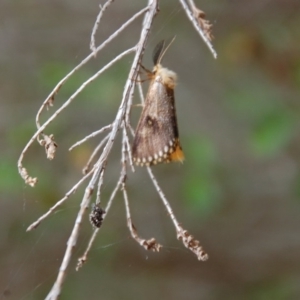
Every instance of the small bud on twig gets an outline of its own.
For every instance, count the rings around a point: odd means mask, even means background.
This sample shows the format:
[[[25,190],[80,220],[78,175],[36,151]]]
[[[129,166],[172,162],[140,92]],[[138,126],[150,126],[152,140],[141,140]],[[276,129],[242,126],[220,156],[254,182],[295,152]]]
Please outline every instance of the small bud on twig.
[[[21,172],[20,171],[22,178],[26,181],[24,182],[32,187],[34,187],[38,181],[38,179],[36,178],[30,177],[26,169],[27,168],[22,167]]]
[[[40,142],[41,146],[44,146],[45,148],[46,154],[48,159],[51,160],[53,159],[55,155],[56,149],[59,146],[55,143],[54,139],[54,135],[52,133],[50,136],[44,135],[44,140],[43,138]]]
[[[214,37],[212,34],[212,29],[213,25],[207,20],[204,18],[206,17],[205,13],[201,10],[195,7],[193,9],[193,15],[198,22],[205,35],[209,41],[212,41]]]

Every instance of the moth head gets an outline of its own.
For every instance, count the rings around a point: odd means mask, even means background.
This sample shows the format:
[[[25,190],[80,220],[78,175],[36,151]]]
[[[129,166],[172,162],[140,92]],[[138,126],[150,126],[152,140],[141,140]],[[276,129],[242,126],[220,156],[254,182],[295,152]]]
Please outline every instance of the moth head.
[[[155,77],[159,72],[160,74],[161,69],[163,68],[161,64],[158,64],[154,65],[152,72],[152,76]]]
[[[159,64],[155,65],[157,66],[154,66],[152,73],[153,78],[157,80],[162,82],[162,84],[171,89],[174,89],[176,85],[177,81],[177,74],[174,72],[166,68]]]
[[[157,78],[159,76],[162,83],[169,88],[174,89],[176,84],[177,78],[177,77],[176,73],[168,69],[163,67],[161,64],[162,59],[164,55],[174,40],[175,38],[174,36],[171,41],[167,44],[166,44],[165,40],[160,41],[154,49],[153,54],[153,59],[154,67],[152,71],[151,77],[153,78]]]

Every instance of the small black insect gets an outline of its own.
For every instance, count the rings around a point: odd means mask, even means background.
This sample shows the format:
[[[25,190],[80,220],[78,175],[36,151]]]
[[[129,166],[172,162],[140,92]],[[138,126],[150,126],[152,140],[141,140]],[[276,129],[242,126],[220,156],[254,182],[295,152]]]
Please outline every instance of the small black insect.
[[[103,215],[106,213],[104,209],[103,209],[99,206],[97,204],[93,204],[92,210],[89,216],[90,221],[93,227],[100,228],[100,227],[102,224],[103,219]]]

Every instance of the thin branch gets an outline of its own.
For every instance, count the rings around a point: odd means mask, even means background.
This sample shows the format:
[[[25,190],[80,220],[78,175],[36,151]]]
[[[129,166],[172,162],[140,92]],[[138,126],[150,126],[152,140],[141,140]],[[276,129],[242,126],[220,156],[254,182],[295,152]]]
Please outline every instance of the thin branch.
[[[126,124],[127,129],[129,129],[130,133],[132,136],[133,138],[135,136],[135,132],[130,123]]]
[[[212,29],[213,25],[206,19],[206,16],[204,12],[198,8],[196,6],[193,0],[188,0],[192,12],[195,19],[197,20],[205,35],[208,39],[210,41],[212,41],[214,37],[212,34]]]
[[[108,125],[103,127],[99,130],[94,132],[87,136],[83,139],[77,142],[69,148],[69,151],[71,151],[76,147],[82,144],[91,138],[92,138],[102,133],[107,130],[111,129],[112,127],[112,125],[110,124]]]
[[[96,19],[92,32],[91,37],[90,48],[91,50],[94,54],[95,57],[96,55],[95,36],[99,26],[100,22],[101,19],[103,15],[105,10],[111,5],[114,0],[109,0],[102,6],[101,4],[99,5],[100,9],[99,13]]]
[[[97,187],[96,202],[95,200],[96,205],[99,205],[100,207],[101,199],[100,197],[101,193],[101,188],[103,184],[104,178],[105,169],[105,165],[103,165],[102,170],[99,177],[99,181]]]
[[[153,173],[150,167],[147,167],[147,170],[152,181],[163,203],[166,208],[171,219],[176,229],[177,234],[177,238],[183,242],[184,246],[190,250],[197,256],[198,260],[205,261],[208,259],[208,256],[202,248],[199,241],[195,239],[192,235],[188,233],[188,231],[183,229],[180,225],[176,218],[170,205],[153,174]]]
[[[151,179],[152,180],[155,187],[168,212],[169,216],[170,216],[173,223],[176,229],[176,231],[179,231],[180,227],[179,223],[176,218],[170,205],[168,201],[160,187],[150,167],[147,167],[147,170]]]
[[[123,140],[122,142],[125,146],[126,144],[125,152],[126,150],[129,160],[129,162],[132,172],[135,172],[135,169],[133,163],[131,148],[128,135],[125,126],[123,128]]]
[[[137,84],[138,86],[139,94],[141,102],[141,103],[143,106],[145,102],[144,98],[144,95],[141,82],[140,76],[139,74]]]
[[[130,124],[130,115],[132,104],[133,97],[135,89],[135,85],[133,85],[133,87],[130,92],[129,99],[128,97],[128,102],[126,110],[125,122],[127,124],[125,125]]]
[[[217,59],[217,54],[212,45],[208,37],[206,32],[200,27],[199,23],[195,17],[195,16],[191,11],[188,5],[185,0],[179,0],[188,17],[192,23],[196,30],[200,35],[212,53],[215,59],[216,57]],[[193,2],[192,4],[195,8],[196,7]]]
[[[153,238],[146,240],[139,237],[136,229],[132,221],[131,215],[130,212],[128,197],[125,184],[123,181],[122,188],[123,196],[125,204],[126,211],[127,225],[131,234],[132,238],[143,247],[147,250],[151,250],[154,252],[159,252],[161,247],[161,245],[160,244],[156,242],[155,238]]]
[[[109,138],[110,134],[109,134],[103,138],[103,139],[94,150],[85,166],[83,169],[82,173],[85,174],[87,174],[87,171],[88,173],[91,167],[92,162],[105,143],[106,143]]]

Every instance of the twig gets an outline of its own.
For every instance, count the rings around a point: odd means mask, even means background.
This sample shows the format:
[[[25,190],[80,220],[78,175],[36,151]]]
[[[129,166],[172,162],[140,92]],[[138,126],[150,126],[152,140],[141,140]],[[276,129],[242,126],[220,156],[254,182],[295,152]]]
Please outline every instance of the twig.
[[[131,215],[130,212],[128,197],[125,184],[123,181],[122,186],[122,188],[123,196],[125,204],[126,211],[127,225],[131,234],[132,238],[143,247],[147,250],[151,250],[154,252],[159,252],[161,247],[161,245],[160,244],[156,242],[155,238],[153,238],[146,240],[139,237],[136,229],[132,221]]]
[[[204,251],[201,246],[199,241],[195,239],[192,235],[188,233],[188,231],[183,229],[180,225],[175,216],[171,207],[169,203],[157,182],[150,167],[147,167],[147,170],[152,181],[163,203],[166,208],[171,219],[176,229],[177,234],[177,238],[183,242],[184,246],[193,252],[197,256],[198,260],[204,261],[208,259],[208,256]]]
[[[100,207],[101,199],[100,197],[101,193],[101,188],[103,184],[105,170],[105,166],[104,163],[99,177],[99,181],[97,187],[96,202],[95,200],[96,205],[99,205]]]
[[[87,136],[83,139],[77,142],[69,148],[69,151],[71,151],[76,147],[82,144],[91,138],[92,138],[102,133],[107,130],[111,129],[112,125],[111,124],[103,127],[99,130],[94,132]]]
[[[96,33],[100,23],[100,21],[102,17],[105,10],[111,5],[114,0],[109,0],[102,6],[101,4],[99,5],[100,9],[99,13],[96,19],[92,32],[91,37],[90,48],[93,53],[96,58],[96,54],[95,37]]]
[[[212,41],[214,37],[213,37],[212,33],[212,29],[213,25],[206,19],[206,16],[204,12],[198,8],[196,6],[193,0],[188,0],[190,6],[194,17],[198,22],[199,25],[202,29],[205,35],[208,39],[210,41]]]
[[[128,100],[126,111],[125,120],[126,126],[129,125],[130,125],[130,118],[129,118],[131,110],[133,97],[135,89],[135,85],[134,84],[132,90],[131,88],[130,94]],[[135,81],[137,81],[134,78],[132,79]]]
[[[133,163],[131,148],[128,135],[127,136],[127,131],[125,125],[123,128],[123,139],[122,144],[126,145],[126,148],[125,149],[128,155],[130,167],[131,167],[132,172],[135,172],[135,169]]]
[[[85,166],[82,171],[83,174],[87,174],[87,172],[89,172],[91,165],[92,162],[95,157],[109,138],[110,134],[109,134],[103,138],[103,139],[94,150]]]
[[[138,80],[137,82],[139,93],[140,99],[143,106],[145,101],[144,98],[144,97],[141,81],[140,76],[138,76]]]
[[[194,26],[196,30],[200,35],[212,53],[215,59],[216,57],[217,59],[217,54],[212,45],[208,37],[206,32],[200,27],[199,23],[195,17],[196,16],[192,13],[185,0],[179,0],[188,17]],[[189,2],[194,6],[192,7],[196,7],[193,2]]]

